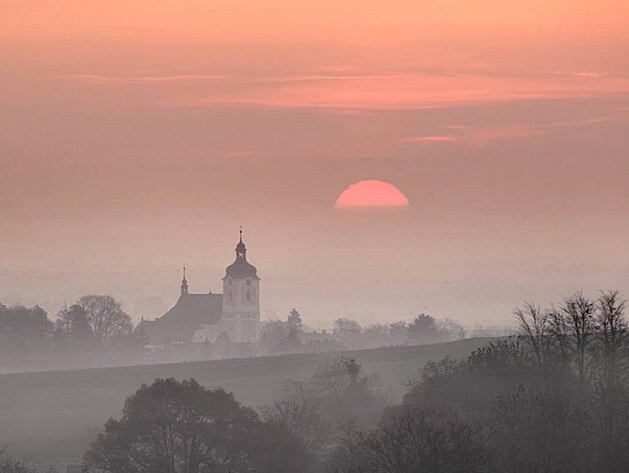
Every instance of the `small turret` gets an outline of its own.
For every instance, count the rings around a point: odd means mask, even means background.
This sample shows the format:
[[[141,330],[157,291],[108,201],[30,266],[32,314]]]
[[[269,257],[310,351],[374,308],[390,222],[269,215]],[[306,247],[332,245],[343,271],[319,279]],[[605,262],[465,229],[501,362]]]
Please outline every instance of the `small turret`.
[[[186,268],[184,263],[183,268],[183,278],[181,284],[181,296],[189,294],[188,293],[188,283],[186,279]]]

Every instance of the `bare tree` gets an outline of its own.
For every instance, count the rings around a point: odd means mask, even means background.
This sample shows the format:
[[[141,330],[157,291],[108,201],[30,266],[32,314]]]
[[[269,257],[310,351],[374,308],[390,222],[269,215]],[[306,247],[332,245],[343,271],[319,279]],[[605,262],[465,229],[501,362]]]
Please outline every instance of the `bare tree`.
[[[268,406],[263,406],[261,410],[263,419],[268,422],[284,424],[294,435],[300,438],[307,449],[312,453],[318,453],[325,441],[326,434],[329,430],[329,425],[323,419],[316,399],[301,382],[289,381],[284,383],[282,396]]]
[[[6,453],[6,448],[2,447],[0,450],[0,473],[37,473],[38,470],[33,466],[29,460],[25,459],[15,459],[10,456]]]
[[[380,473],[376,466],[369,459],[363,450],[364,434],[358,430],[354,422],[348,422],[339,429],[339,435],[337,436],[335,446],[327,456],[325,463],[325,471],[328,473]]]
[[[627,359],[628,354],[627,345],[629,338],[627,323],[624,314],[626,301],[621,299],[618,291],[611,291],[602,293],[598,301],[597,321],[598,331],[602,347],[602,375],[604,384],[608,389],[612,390],[620,387],[623,366]]]
[[[596,303],[579,292],[565,299],[560,310],[565,318],[569,331],[569,348],[571,352],[573,361],[576,367],[578,378],[582,382],[587,380],[590,365],[592,344],[594,340],[596,329],[596,321],[595,317],[596,307]]]
[[[343,337],[351,338],[359,336],[362,330],[361,326],[356,322],[352,320],[345,318],[338,318],[334,323],[333,332]]]
[[[526,302],[523,309],[517,308],[514,313],[519,322],[520,328],[528,345],[534,355],[537,365],[541,368],[544,364],[549,353],[550,343],[550,323],[549,312],[531,303]]]
[[[553,346],[554,354],[564,374],[568,371],[571,363],[570,340],[570,332],[568,323],[566,318],[561,310],[557,309],[553,306],[548,312],[549,322],[549,333],[550,331]]]
[[[88,295],[80,298],[77,304],[86,312],[89,325],[96,341],[102,346],[114,339],[123,336],[129,336],[132,332],[132,325],[130,316],[123,311],[120,305],[113,297],[105,295]]]
[[[363,436],[360,446],[370,471],[381,473],[414,473],[419,472],[462,473],[489,472],[490,451],[486,440],[480,428],[469,422],[462,420],[454,414],[445,410],[427,406],[421,408],[405,406],[401,406],[391,410],[375,430]]]
[[[92,343],[94,335],[88,319],[88,315],[85,309],[79,305],[75,304],[68,308],[65,308],[59,312],[55,323],[56,329],[56,333],[62,335],[69,346],[74,349],[88,349]]]
[[[537,388],[521,385],[510,390],[497,398],[493,410],[493,419],[491,425],[492,441],[496,454],[496,471],[519,473],[543,472],[564,473],[590,473],[594,471],[605,471],[592,468],[595,447],[591,446],[597,439],[592,435],[591,414],[588,410],[589,403],[577,394],[571,385],[563,389],[557,386]]]

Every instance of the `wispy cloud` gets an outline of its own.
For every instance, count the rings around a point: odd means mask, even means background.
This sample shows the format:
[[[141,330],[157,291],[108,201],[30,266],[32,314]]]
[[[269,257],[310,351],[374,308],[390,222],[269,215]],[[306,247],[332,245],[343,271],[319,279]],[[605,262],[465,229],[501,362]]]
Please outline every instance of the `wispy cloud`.
[[[540,124],[515,124],[498,127],[485,127],[461,125],[450,125],[442,127],[449,132],[439,135],[417,136],[403,139],[403,141],[417,143],[429,144],[450,143],[460,143],[471,146],[486,146],[490,141],[511,138],[520,138],[545,135],[557,129],[574,128],[623,119],[622,113],[616,115],[603,115],[580,119],[553,121]]]
[[[578,77],[565,77],[560,80],[549,75],[545,78],[511,78],[454,74],[441,76],[427,75],[399,74],[395,75],[371,75],[305,76],[268,79],[257,86],[243,87],[237,95],[214,95],[191,100],[189,106],[207,106],[228,104],[269,107],[273,108],[366,109],[382,110],[396,109],[449,108],[488,103],[606,96],[629,93],[629,80],[605,77],[595,80],[588,80]]]
[[[553,100],[566,98],[591,97],[629,94],[629,78],[613,77],[602,73],[588,72],[569,73],[549,72],[538,74],[507,75],[500,73],[465,71],[424,71],[402,72],[393,70],[380,73],[354,70],[343,70],[308,74],[257,76],[213,74],[126,75],[81,74],[62,76],[66,80],[101,85],[154,85],[173,86],[172,94],[165,90],[154,104],[182,107],[247,106],[251,107],[347,110],[395,110],[464,107],[483,103],[512,102],[528,100]],[[176,84],[190,84],[188,88],[183,86],[175,88]]]
[[[273,77],[268,77],[255,80],[254,82],[265,83],[317,82],[328,81],[374,81],[398,79],[413,77],[415,75],[395,73],[386,74],[323,74],[301,75],[293,75]]]
[[[606,74],[602,72],[587,72],[584,71],[580,72],[575,72],[571,74],[574,77],[592,79],[598,79],[606,76]]]
[[[424,143],[435,143],[448,142],[459,141],[460,137],[451,135],[434,135],[432,136],[426,136],[414,137],[406,139],[405,141]]]
[[[206,158],[210,159],[223,158],[231,159],[244,158],[249,158],[261,156],[264,154],[258,150],[239,150],[208,150],[192,154],[192,157],[197,158]]]
[[[62,77],[67,80],[100,84],[154,84],[165,83],[188,82],[197,82],[223,80],[231,76],[223,75],[199,74],[161,75],[125,76],[112,76],[92,74],[77,74],[75,75],[66,75]]]

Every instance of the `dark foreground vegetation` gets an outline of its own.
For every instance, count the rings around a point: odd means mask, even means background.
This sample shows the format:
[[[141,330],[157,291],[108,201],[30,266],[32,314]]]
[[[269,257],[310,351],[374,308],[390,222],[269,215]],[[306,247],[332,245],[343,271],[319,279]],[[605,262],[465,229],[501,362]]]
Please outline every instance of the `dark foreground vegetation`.
[[[0,374],[0,446],[7,445],[7,452],[16,458],[29,457],[45,472],[48,466],[79,463],[81,458],[108,418],[118,416],[126,398],[142,384],[150,385],[156,378],[195,379],[203,386],[211,388],[222,388],[232,393],[239,402],[257,409],[263,405],[270,405],[284,390],[286,380],[307,382],[318,368],[333,359],[343,356],[359,360],[364,371],[370,375],[391,401],[401,399],[406,389],[405,385],[428,361],[450,356],[461,359],[477,348],[487,343],[488,339],[468,339],[459,341],[437,344],[388,347],[332,353],[309,353],[263,357],[188,362],[41,372]],[[66,473],[65,467],[58,466],[59,473]]]
[[[466,361],[443,360],[426,364],[421,378],[411,384],[402,404],[387,409],[378,426],[368,431],[350,432],[332,455],[327,470],[340,473],[359,472],[528,472],[629,472],[629,396],[627,391],[629,343],[624,302],[615,291],[593,300],[576,293],[556,307],[542,308],[529,304],[515,312],[521,327],[521,335],[492,343],[473,352]]]
[[[0,450],[0,473],[37,473],[35,468],[32,465],[27,459],[15,459],[8,455],[5,447]]]
[[[319,367],[308,382],[286,382],[283,396],[256,414],[222,391],[207,391],[193,381],[158,380],[151,386],[144,386],[127,401],[121,420],[110,420],[84,457],[86,466],[113,472],[285,472],[304,471],[337,473],[498,472],[625,472],[629,470],[629,399],[626,388],[629,340],[623,302],[616,293],[604,293],[596,301],[579,294],[566,299],[558,306],[545,309],[529,304],[515,312],[522,329],[520,336],[499,340],[473,352],[464,362],[447,359],[427,364],[420,378],[410,383],[402,404],[388,406],[375,378],[364,373],[359,362],[342,356]]]
[[[365,372],[358,359],[345,355],[324,361],[307,379],[285,381],[280,397],[255,411],[240,404],[222,389],[206,389],[193,380],[157,379],[152,385],[144,385],[126,401],[121,418],[109,420],[84,455],[84,466],[92,471],[119,473],[153,472],[280,473],[285,472],[340,473],[503,473],[584,473],[629,471],[629,393],[629,338],[624,302],[616,292],[608,292],[593,300],[578,293],[547,309],[528,304],[514,312],[522,330],[518,336],[497,340],[475,350],[464,361],[448,358],[427,363],[419,377],[409,382],[401,403],[392,405],[377,376]]]

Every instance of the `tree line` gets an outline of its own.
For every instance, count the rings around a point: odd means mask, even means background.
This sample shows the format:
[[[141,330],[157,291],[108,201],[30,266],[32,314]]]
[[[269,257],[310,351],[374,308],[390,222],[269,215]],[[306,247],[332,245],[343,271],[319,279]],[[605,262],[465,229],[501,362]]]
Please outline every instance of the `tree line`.
[[[54,321],[50,320],[46,312],[39,306],[28,308],[20,305],[9,307],[0,304],[0,354],[3,361],[7,366],[18,367],[41,360],[44,355],[75,355],[98,354],[108,352],[130,353],[140,350],[147,341],[134,329],[131,318],[113,297],[105,295],[88,295],[80,298],[72,305],[61,310]]]
[[[363,327],[357,322],[345,317],[336,320],[331,330],[315,331],[305,328],[301,314],[296,309],[292,309],[285,320],[273,320],[265,324],[261,331],[259,343],[260,353],[268,355],[291,353],[333,351],[370,348],[401,345],[416,345],[451,341],[465,338],[465,332],[462,326],[450,319],[439,319],[423,313],[416,316],[409,322],[400,321],[389,324],[373,324]]]
[[[320,366],[306,381],[287,380],[275,402],[256,411],[244,407],[225,391],[204,389],[194,381],[156,380],[152,386],[143,386],[125,402],[122,418],[110,420],[84,456],[85,467],[97,471],[121,473],[159,472],[278,473],[289,472],[336,473],[581,473],[629,471],[629,337],[624,302],[617,292],[608,292],[593,300],[579,293],[545,309],[529,303],[514,312],[521,326],[520,335],[493,340],[461,361],[448,358],[427,363],[417,378],[409,382],[402,402],[391,404],[376,375],[365,372],[358,360],[350,357],[335,357]]]
[[[53,321],[40,306],[28,307],[20,305],[9,307],[0,304],[0,368],[15,370],[37,368],[73,367],[109,363],[122,364],[142,361],[178,361],[216,357],[220,358],[237,356],[272,355],[294,353],[334,351],[409,344],[435,343],[465,338],[463,327],[448,319],[438,319],[426,314],[417,315],[410,323],[400,321],[392,324],[376,324],[363,327],[356,321],[346,318],[338,318],[330,331],[315,331],[308,329],[303,322],[301,314],[295,309],[291,310],[286,319],[267,322],[262,328],[259,341],[255,344],[243,346],[194,347],[190,344],[151,354],[143,348],[150,342],[140,329],[134,326],[131,318],[114,298],[108,295],[86,295],[59,312]]]
[[[577,293],[547,308],[528,303],[514,312],[520,326],[520,335],[495,341],[475,351],[464,361],[449,359],[428,363],[419,379],[411,383],[402,403],[388,409],[375,429],[354,433],[337,451],[331,471],[335,473],[365,472],[370,473],[443,472],[584,473],[629,471],[629,453],[626,448],[629,441],[629,338],[624,301],[616,291],[602,293],[595,299]]]

